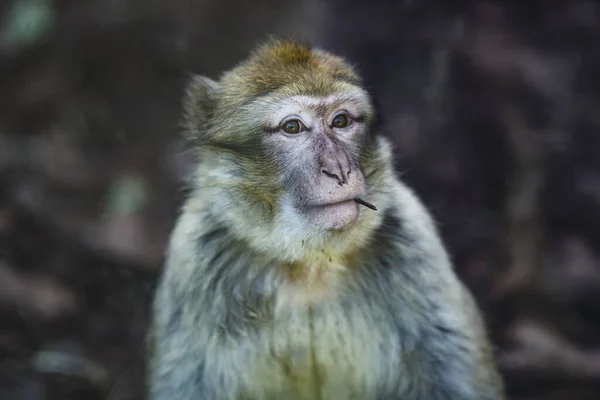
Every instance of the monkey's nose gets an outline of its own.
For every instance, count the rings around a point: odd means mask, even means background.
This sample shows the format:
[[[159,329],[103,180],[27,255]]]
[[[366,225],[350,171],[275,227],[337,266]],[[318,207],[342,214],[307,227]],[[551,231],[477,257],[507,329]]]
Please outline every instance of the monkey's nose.
[[[323,174],[330,178],[334,179],[340,186],[348,183],[348,175],[350,174],[351,166],[347,155],[341,151],[335,151],[335,149],[330,149],[324,152],[319,158],[320,169]]]
[[[341,173],[341,169],[338,173],[333,172],[335,173],[330,172],[324,168],[322,168],[321,171],[322,173],[331,178],[336,180],[340,186],[341,185],[347,183],[347,181],[344,176],[341,176],[340,178]]]

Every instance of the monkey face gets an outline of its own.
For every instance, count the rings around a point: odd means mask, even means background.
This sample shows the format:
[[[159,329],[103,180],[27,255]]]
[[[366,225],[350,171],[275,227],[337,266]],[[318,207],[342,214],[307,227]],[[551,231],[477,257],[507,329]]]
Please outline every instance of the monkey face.
[[[379,207],[385,207],[382,185],[387,180],[391,156],[387,144],[368,132],[374,112],[369,95],[362,86],[361,79],[344,60],[323,51],[296,44],[275,41],[264,45],[253,53],[250,58],[222,76],[218,82],[206,77],[196,76],[189,83],[184,97],[183,128],[198,154],[199,163],[195,181],[198,202],[193,207],[210,209],[212,216],[224,226],[235,227],[232,233],[263,253],[287,262],[295,262],[301,259],[345,253],[348,248],[368,239],[370,234],[381,222],[381,213],[374,213],[358,206],[357,202],[373,209],[372,205],[361,199],[374,202]]]
[[[265,103],[265,118],[263,133],[266,147],[277,162],[283,194],[280,200],[283,209],[317,228],[332,230],[342,230],[355,222],[359,215],[358,205],[353,199],[365,195],[365,182],[364,175],[358,160],[366,134],[366,122],[370,109],[368,98],[357,87],[327,96],[296,95],[278,101],[276,109],[270,109],[269,105]]]

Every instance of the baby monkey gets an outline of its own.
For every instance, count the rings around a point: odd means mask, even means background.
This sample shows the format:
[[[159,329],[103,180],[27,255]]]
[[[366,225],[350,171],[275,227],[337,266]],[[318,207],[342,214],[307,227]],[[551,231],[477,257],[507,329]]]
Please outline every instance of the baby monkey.
[[[192,79],[185,94],[183,127],[198,158],[192,192],[184,205],[168,246],[166,265],[156,293],[149,344],[149,400],[246,399],[375,400],[503,400],[503,384],[495,366],[485,327],[473,298],[456,275],[428,212],[412,191],[395,176],[389,141],[370,130],[374,112],[371,100],[356,72],[341,57],[294,42],[271,40],[256,48],[249,58],[216,81],[198,76]]]

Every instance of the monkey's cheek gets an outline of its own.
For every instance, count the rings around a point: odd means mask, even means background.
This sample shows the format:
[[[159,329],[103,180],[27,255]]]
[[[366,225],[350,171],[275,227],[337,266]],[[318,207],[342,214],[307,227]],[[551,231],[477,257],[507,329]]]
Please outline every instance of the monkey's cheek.
[[[312,224],[322,229],[339,231],[349,227],[358,219],[359,212],[357,204],[352,200],[350,200],[334,204],[310,208],[307,212],[307,216]]]

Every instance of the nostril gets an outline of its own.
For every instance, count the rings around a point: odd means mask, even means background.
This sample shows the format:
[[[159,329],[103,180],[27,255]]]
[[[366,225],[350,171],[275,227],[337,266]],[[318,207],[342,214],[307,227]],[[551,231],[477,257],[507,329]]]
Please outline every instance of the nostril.
[[[338,175],[333,173],[331,173],[325,169],[322,169],[321,172],[327,176],[338,181],[339,184],[343,183],[342,182],[342,181]]]

